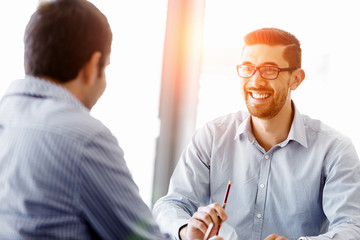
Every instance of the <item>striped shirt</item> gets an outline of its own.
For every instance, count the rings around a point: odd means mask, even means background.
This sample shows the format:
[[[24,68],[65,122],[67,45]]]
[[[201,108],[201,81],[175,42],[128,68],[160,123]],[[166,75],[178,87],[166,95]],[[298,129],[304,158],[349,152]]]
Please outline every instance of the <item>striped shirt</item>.
[[[131,176],[124,160],[123,152],[114,136],[102,123],[91,116],[88,110],[71,94],[61,86],[35,77],[26,77],[11,84],[0,103],[0,239],[155,239],[166,239],[154,221],[150,211],[139,195],[138,189]]]
[[[228,181],[231,180],[232,184],[226,206],[228,218],[221,227],[220,234],[225,239],[263,240],[270,234],[275,233],[292,240],[307,236],[312,240],[360,240],[360,162],[351,140],[319,121],[302,114],[294,107],[295,113],[290,132],[286,140],[272,147],[269,151],[265,151],[257,141],[252,132],[251,119],[248,113],[242,111],[224,116],[211,121],[197,131],[181,157],[171,179],[168,194],[156,202],[153,210],[162,229],[176,237],[181,226],[187,223],[189,218],[199,207],[215,202],[222,204]]]

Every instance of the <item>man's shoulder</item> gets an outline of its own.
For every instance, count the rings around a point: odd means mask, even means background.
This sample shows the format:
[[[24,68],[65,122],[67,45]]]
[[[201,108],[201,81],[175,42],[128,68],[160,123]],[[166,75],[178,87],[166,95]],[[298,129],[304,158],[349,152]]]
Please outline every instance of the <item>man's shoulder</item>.
[[[217,125],[235,123],[241,123],[250,116],[248,112],[242,111],[241,110],[239,111],[222,115],[213,119],[208,122],[208,124],[215,124]]]
[[[242,124],[245,120],[249,118],[249,113],[244,111],[239,111],[237,112],[229,113],[218,117],[211,120],[206,123],[207,126],[210,126],[218,129],[219,128],[224,128],[235,127],[235,128]]]
[[[0,121],[4,124],[17,130],[25,129],[37,131],[45,131],[49,133],[54,133],[71,136],[81,135],[80,137],[90,136],[96,132],[108,130],[100,121],[91,116],[88,109],[84,106],[70,93],[64,88],[59,85],[39,78],[28,76],[27,78],[14,81],[8,89],[0,105]]]
[[[322,142],[322,144],[328,143],[339,144],[339,143],[352,144],[351,141],[352,142],[350,138],[342,132],[323,121],[315,118],[311,118],[310,116],[303,114],[301,114],[301,118],[302,118],[307,136],[309,140],[320,141]]]
[[[341,132],[329,125],[325,122],[319,119],[313,118],[305,114],[301,114],[301,117],[303,121],[305,129],[314,133],[320,134],[343,135]]]
[[[110,130],[99,120],[90,115],[88,111],[82,110],[84,109],[71,108],[64,106],[60,106],[56,110],[48,112],[45,116],[47,118],[45,126],[46,126],[47,130],[60,134],[69,136],[70,137],[80,138],[84,140],[87,138],[91,139],[94,135],[105,132]]]
[[[239,130],[247,127],[247,120],[248,120],[250,116],[247,112],[243,111],[239,111],[237,112],[229,113],[218,117],[211,120],[207,122],[201,127],[197,130],[198,135],[202,135],[203,134],[208,135],[212,135],[216,138],[220,138],[222,139],[226,138],[233,139],[235,135]]]

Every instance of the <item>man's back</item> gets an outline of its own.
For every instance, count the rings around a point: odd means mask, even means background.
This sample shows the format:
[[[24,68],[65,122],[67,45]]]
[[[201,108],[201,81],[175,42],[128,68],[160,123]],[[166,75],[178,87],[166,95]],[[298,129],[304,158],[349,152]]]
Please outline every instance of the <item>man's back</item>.
[[[79,212],[77,199],[74,195],[77,191],[79,180],[79,169],[82,165],[79,161],[84,146],[96,130],[88,127],[99,127],[84,108],[64,89],[48,82],[42,87],[38,88],[36,81],[31,80],[27,84],[30,89],[22,91],[17,87],[6,94],[0,105],[0,116],[1,130],[0,141],[2,146],[0,161],[0,172],[1,182],[0,197],[2,217],[0,219],[2,227],[5,223],[9,226],[1,229],[9,234],[16,234],[15,229],[19,229],[21,235],[25,236],[34,234],[34,229],[41,226],[50,230],[55,223],[58,228],[57,232],[67,238],[68,233],[76,233],[80,236],[86,236],[87,229],[85,224],[79,221]],[[50,97],[54,89],[58,90],[57,96]],[[46,234],[47,230],[43,229],[42,233]],[[46,85],[51,88],[45,89]]]
[[[0,191],[0,213],[1,239],[28,238],[43,238],[47,239],[66,238],[88,239],[98,236],[105,238],[120,238],[139,237],[153,231],[159,239],[163,238],[157,228],[152,222],[150,211],[140,198],[135,184],[132,180],[123,158],[123,153],[116,140],[105,126],[90,116],[88,110],[61,86],[42,80],[33,77],[13,83],[0,103]]]

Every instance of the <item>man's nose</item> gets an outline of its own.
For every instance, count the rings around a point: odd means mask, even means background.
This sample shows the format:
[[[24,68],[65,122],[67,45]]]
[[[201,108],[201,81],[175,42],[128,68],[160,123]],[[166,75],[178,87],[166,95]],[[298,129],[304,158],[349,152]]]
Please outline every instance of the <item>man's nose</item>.
[[[256,70],[256,71],[253,76],[250,77],[250,84],[255,87],[258,86],[265,86],[267,80],[263,78],[260,74],[259,70]]]

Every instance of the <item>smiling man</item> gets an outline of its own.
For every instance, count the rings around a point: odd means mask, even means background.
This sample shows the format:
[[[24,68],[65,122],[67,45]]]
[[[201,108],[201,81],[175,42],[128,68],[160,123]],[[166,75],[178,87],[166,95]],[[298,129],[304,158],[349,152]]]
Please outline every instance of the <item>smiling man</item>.
[[[300,113],[291,98],[291,92],[297,89],[306,76],[301,66],[301,52],[300,43],[296,37],[285,31],[273,28],[264,28],[252,32],[245,36],[241,63],[236,68],[241,82],[241,91],[247,106],[248,112],[241,111],[218,118],[208,123],[197,131],[189,145],[184,151],[170,181],[169,193],[155,204],[153,212],[164,230],[181,239],[202,238],[211,222],[216,225],[222,220],[220,232],[226,239],[267,240],[305,239],[318,240],[351,240],[360,239],[360,162],[351,140],[321,122]],[[226,185],[230,179],[233,184],[227,200],[226,211],[221,206],[224,196]],[[216,234],[214,229],[210,235]]]
[[[237,70],[241,80],[242,91],[248,110],[251,115],[253,133],[260,145],[267,151],[273,146],[283,141],[287,138],[293,119],[293,110],[291,100],[291,90],[295,90],[301,83],[304,80],[305,74],[301,67],[300,61],[292,60],[295,56],[299,58],[301,53],[299,42],[294,38],[290,38],[297,44],[281,45],[256,44],[247,46],[243,49],[242,64],[237,66]],[[289,60],[285,59],[284,52],[288,51],[287,48],[293,48],[294,54],[289,56]],[[251,43],[251,38],[247,40]]]

